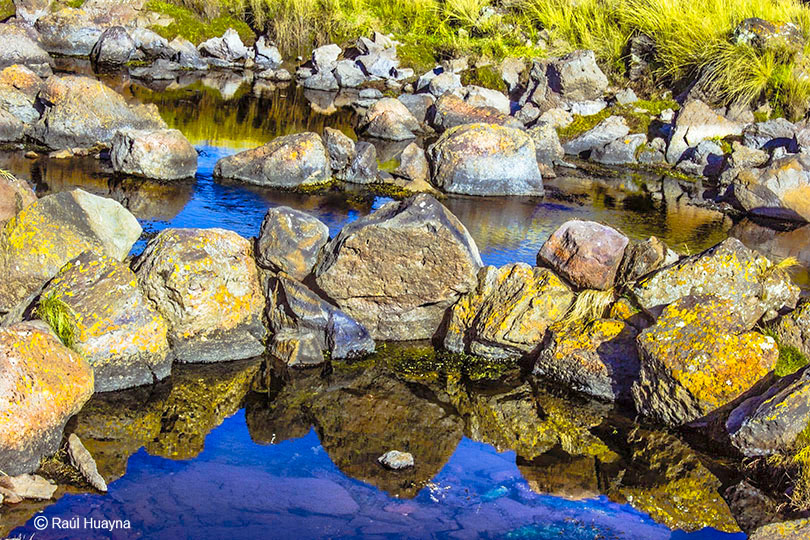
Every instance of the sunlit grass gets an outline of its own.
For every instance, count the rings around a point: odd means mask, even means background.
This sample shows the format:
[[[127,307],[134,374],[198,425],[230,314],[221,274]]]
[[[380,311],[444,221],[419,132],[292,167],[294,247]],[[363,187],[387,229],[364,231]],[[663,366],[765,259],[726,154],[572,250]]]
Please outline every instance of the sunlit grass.
[[[48,294],[41,298],[35,310],[35,315],[40,319],[47,323],[66,347],[73,348],[77,338],[77,331],[75,322],[76,316],[72,308],[62,300],[56,294]]]

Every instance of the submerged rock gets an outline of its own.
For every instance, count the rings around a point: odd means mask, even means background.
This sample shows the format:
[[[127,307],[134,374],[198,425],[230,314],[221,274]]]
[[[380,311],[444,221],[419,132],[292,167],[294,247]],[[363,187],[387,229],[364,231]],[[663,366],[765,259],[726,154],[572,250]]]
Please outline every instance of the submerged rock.
[[[328,243],[315,271],[317,285],[344,311],[367,328],[375,339],[398,340],[429,339],[435,334],[446,310],[463,294],[475,287],[477,271],[482,265],[475,243],[459,220],[430,195],[420,194],[401,202],[390,202],[372,214],[344,226],[339,235]]]
[[[99,491],[103,492],[107,492],[107,484],[98,472],[96,463],[92,456],[84,446],[79,438],[75,433],[71,433],[68,439],[68,453],[71,463],[81,474],[90,485]]]
[[[613,286],[618,269],[629,241],[627,237],[612,228],[595,222],[572,220],[561,225],[542,246],[537,255],[538,265],[544,265],[554,269],[574,285],[580,288],[606,290]]]
[[[64,427],[68,419],[80,410],[93,393],[93,373],[88,363],[78,354],[65,347],[43,321],[31,321],[0,328],[0,395],[13,397],[0,402],[0,470],[9,475],[31,472],[37,468],[42,457],[52,454],[58,449]]]
[[[642,332],[637,340],[641,363],[640,379],[632,390],[638,412],[674,427],[698,420],[740,397],[773,369],[779,354],[774,340],[759,333],[746,331],[747,327],[734,309],[732,301],[720,296],[685,296],[666,307],[654,325]]]
[[[544,340],[547,327],[564,316],[573,301],[574,295],[568,286],[551,271],[544,268],[533,268],[523,263],[515,263],[499,268],[488,266],[479,271],[477,287],[465,295],[451,308],[449,320],[443,342],[444,348],[457,353],[469,353],[492,359],[518,358],[532,351]]]
[[[402,102],[393,98],[383,98],[372,105],[363,116],[358,126],[358,131],[362,132],[371,137],[395,141],[413,139],[421,129],[420,124]]]
[[[542,196],[544,192],[541,174],[538,167],[534,142],[525,132],[516,129],[486,124],[468,124],[449,129],[428,150],[433,183],[446,192],[481,196],[500,195]]]
[[[117,202],[90,194],[78,189],[44,197],[29,205],[8,221],[0,233],[0,274],[3,278],[0,282],[0,312],[8,311],[55,275],[65,264],[85,251],[98,251],[119,260],[124,258],[140,235],[141,228],[134,216]]]
[[[266,333],[261,319],[265,303],[250,242],[233,232],[220,229],[164,229],[148,245],[133,266],[146,295],[154,304],[169,324],[169,342],[178,361],[186,363],[225,361],[259,356],[263,351],[262,339]]]
[[[41,298],[57,298],[71,308],[73,325],[76,331],[74,350],[87,359],[94,371],[96,393],[149,384],[166,377],[170,374],[172,360],[167,339],[167,325],[164,319],[146,299],[140,289],[135,275],[127,265],[107,255],[100,255],[88,251],[66,264],[44,289]]]
[[[22,502],[24,500],[51,500],[57,488],[56,484],[50,482],[41,476],[28,474],[21,474],[16,476],[0,476],[0,494],[8,503],[15,504]]]
[[[312,133],[301,133],[277,138],[263,146],[220,159],[214,169],[215,177],[271,187],[294,188],[299,186],[322,183],[327,181],[331,178],[330,157],[319,135]]]
[[[114,171],[159,180],[175,180],[194,177],[197,169],[197,151],[179,130],[173,129],[151,131],[139,130],[124,130],[117,132],[112,140],[112,147],[110,155]]]
[[[277,272],[283,272],[302,282],[312,271],[322,249],[329,239],[329,228],[314,216],[292,208],[282,206],[268,209],[260,228],[260,232],[256,245],[256,258],[259,265]]]

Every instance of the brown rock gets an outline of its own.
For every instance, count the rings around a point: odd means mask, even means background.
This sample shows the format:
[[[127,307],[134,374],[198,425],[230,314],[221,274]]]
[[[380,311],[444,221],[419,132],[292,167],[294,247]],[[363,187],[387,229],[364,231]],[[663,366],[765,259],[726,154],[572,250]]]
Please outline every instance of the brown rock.
[[[36,195],[26,181],[17,179],[12,174],[0,174],[0,229],[11,218],[24,208],[37,200]]]

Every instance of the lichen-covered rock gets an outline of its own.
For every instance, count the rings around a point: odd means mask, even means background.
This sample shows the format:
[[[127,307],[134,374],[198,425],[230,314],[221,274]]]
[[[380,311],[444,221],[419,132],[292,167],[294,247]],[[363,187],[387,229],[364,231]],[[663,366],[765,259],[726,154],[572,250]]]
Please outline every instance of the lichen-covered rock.
[[[329,229],[323,222],[307,213],[288,207],[282,206],[269,209],[262,222],[256,246],[256,256],[258,264],[263,267],[274,271],[283,272],[300,281],[308,276],[317,262],[321,250],[329,238]]]
[[[543,245],[537,255],[537,265],[547,266],[555,270],[575,286],[585,289],[596,289],[605,290],[612,287],[626,247],[629,241],[627,237],[612,228],[595,222],[575,220],[571,220],[560,226]]]
[[[775,333],[777,338],[783,344],[793,346],[810,358],[810,300],[804,298],[798,304],[794,310],[780,318],[771,328]]]
[[[433,128],[440,132],[465,124],[480,123],[505,126],[519,129],[523,128],[522,122],[492,107],[486,106],[477,106],[467,102],[452,93],[447,93],[439,97],[428,112],[428,121]]]
[[[311,334],[316,340],[318,355],[323,351],[329,351],[332,358],[340,359],[360,357],[374,352],[375,344],[365,327],[360,324],[344,312],[328,303],[300,282],[283,274],[269,277],[266,284],[267,308],[267,317],[270,328],[275,334]]]
[[[769,524],[758,528],[749,536],[749,540],[803,540],[810,536],[810,519],[799,519],[791,521]]]
[[[655,236],[651,236],[646,241],[633,243],[627,248],[618,273],[619,279],[625,283],[635,281],[661,268],[678,262],[678,255],[673,251],[662,241]]]
[[[800,28],[791,22],[772,22],[757,17],[753,17],[742,20],[732,34],[732,40],[736,43],[749,45],[761,51],[765,51],[794,54],[802,51],[805,43],[805,38]]]
[[[0,395],[5,396],[0,402],[0,470],[9,475],[31,472],[37,468],[41,457],[54,453],[58,448],[65,424],[70,417],[77,413],[93,393],[93,373],[88,363],[81,356],[66,348],[42,321],[31,321],[0,328]]]
[[[420,194],[401,202],[388,203],[372,214],[346,225],[336,237],[328,243],[315,272],[318,285],[345,312],[367,328],[375,339],[400,340],[428,339],[434,335],[446,310],[462,295],[476,287],[478,270],[482,265],[478,249],[463,224],[430,195]]]
[[[678,426],[700,419],[742,395],[773,369],[779,354],[774,339],[755,332],[747,332],[745,324],[734,309],[732,301],[716,296],[685,296],[669,305],[658,318],[655,324],[642,332],[637,339],[641,363],[640,380],[633,386],[633,396],[638,412],[670,425]]]
[[[577,50],[566,55],[549,65],[549,84],[552,89],[560,94],[566,99],[572,101],[579,101],[599,98],[606,91],[608,84],[607,78],[598,66],[593,51],[587,50]]]
[[[66,7],[47,14],[37,20],[35,26],[40,35],[40,42],[46,51],[68,56],[89,56],[92,49],[102,34],[103,28],[92,20],[87,12],[81,9],[70,8]]]
[[[797,437],[810,423],[810,369],[805,368],[791,375],[783,377],[761,395],[748,398],[731,412],[726,422],[726,429],[734,446],[745,456],[760,456],[773,454],[792,447]]]
[[[487,124],[466,124],[447,130],[428,150],[433,184],[448,193],[488,196],[515,195],[540,196],[544,194],[542,178],[538,167],[534,142],[525,132],[517,129]]]
[[[134,216],[116,201],[89,194],[78,189],[44,197],[27,206],[8,221],[0,233],[0,274],[3,278],[0,282],[0,312],[8,311],[55,275],[65,264],[85,251],[97,251],[122,261],[141,234],[141,228]]]
[[[52,66],[53,61],[47,52],[22,28],[16,25],[6,24],[0,24],[0,40],[4,45],[0,50],[0,68],[17,64],[25,65],[41,77],[49,77],[52,73]]]
[[[26,181],[18,179],[10,174],[0,174],[0,230],[6,222],[24,208],[37,201],[36,195]]]
[[[453,352],[461,353],[465,352],[492,359],[517,358],[532,351],[543,341],[548,326],[564,317],[575,296],[568,286],[550,270],[543,268],[533,268],[524,263],[515,263],[499,268],[488,266],[479,271],[477,287],[462,297],[452,308],[443,343],[444,347]]]
[[[124,130],[117,132],[113,138],[110,156],[114,171],[121,173],[161,180],[174,180],[193,177],[196,173],[198,156],[196,150],[181,132],[175,129],[163,129],[161,130]]]
[[[166,321],[146,299],[140,289],[135,275],[127,265],[107,255],[86,252],[65,265],[43,290],[42,297],[58,298],[72,309],[73,323],[76,333],[74,349],[89,362],[94,371],[96,392],[112,391],[151,383],[169,376],[171,369]]]
[[[371,137],[395,141],[413,139],[421,129],[419,122],[401,101],[393,98],[383,98],[372,105],[363,116],[358,126],[358,131],[362,132]]]
[[[300,186],[326,182],[331,176],[330,157],[319,135],[312,133],[301,133],[279,137],[260,147],[220,159],[214,169],[214,175],[219,178],[242,181],[247,183],[270,187],[293,188]]]
[[[82,147],[86,148],[101,143],[106,144],[110,142],[118,131],[126,128],[151,130],[167,128],[160,116],[155,105],[131,105],[119,94],[99,81],[87,77],[72,75],[50,77],[45,83],[38,99],[45,104],[45,111],[33,128],[32,136],[47,146],[54,149]]]
[[[552,325],[533,366],[533,374],[559,383],[565,387],[608,401],[632,402],[631,387],[638,378],[639,364],[635,341],[638,332],[633,326],[620,320],[598,319],[591,321],[562,322]]]
[[[743,126],[715,113],[710,107],[700,100],[694,100],[689,102],[679,111],[666,153],[667,162],[674,165],[680,160],[687,149],[697,146],[701,141],[714,138],[722,138],[734,135],[741,135]]]
[[[178,361],[187,363],[224,361],[257,356],[263,352],[262,340],[266,332],[261,319],[265,303],[250,242],[233,232],[220,229],[166,229],[148,243],[144,252],[135,263],[134,268],[145,293],[169,324],[169,341]]]
[[[682,297],[692,294],[710,294],[731,300],[735,310],[742,318],[749,329],[765,314],[767,319],[773,318],[780,309],[795,306],[799,296],[799,288],[793,284],[785,271],[775,266],[763,256],[747,248],[737,238],[730,238],[701,253],[685,258],[676,264],[661,269],[636,284],[633,288],[634,294],[641,307],[655,316],[667,305]]]
[[[727,191],[726,197],[745,211],[754,215],[778,219],[798,221],[810,221],[810,157],[804,154],[795,154],[775,160],[767,167],[760,169],[744,169],[739,172]]]
[[[114,26],[105,30],[101,35],[91,51],[90,56],[93,62],[100,65],[117,66],[126,64],[134,53],[136,48],[134,40],[130,36],[125,28],[121,26]]]
[[[37,97],[43,86],[43,81],[35,73],[25,66],[16,64],[7,67],[0,71],[0,109],[16,118],[25,125],[31,124],[40,118],[40,111],[37,104]]]

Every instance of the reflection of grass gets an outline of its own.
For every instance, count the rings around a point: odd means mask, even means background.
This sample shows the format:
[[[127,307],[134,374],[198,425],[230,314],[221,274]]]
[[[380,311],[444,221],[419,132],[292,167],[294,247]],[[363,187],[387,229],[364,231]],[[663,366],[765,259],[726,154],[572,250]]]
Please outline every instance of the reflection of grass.
[[[72,308],[57,296],[52,293],[41,298],[36,308],[35,313],[36,316],[47,323],[65,346],[72,348],[75,344],[77,336],[77,331],[75,323],[75,313]]]

